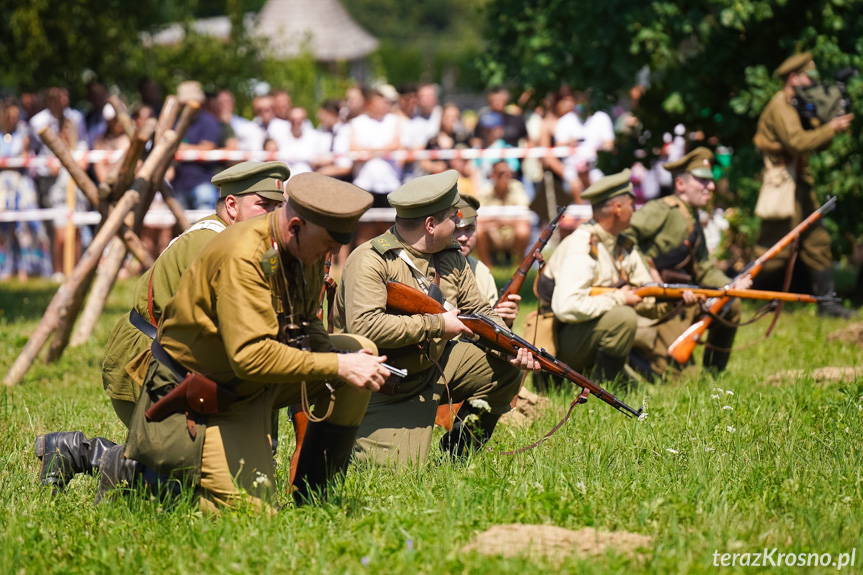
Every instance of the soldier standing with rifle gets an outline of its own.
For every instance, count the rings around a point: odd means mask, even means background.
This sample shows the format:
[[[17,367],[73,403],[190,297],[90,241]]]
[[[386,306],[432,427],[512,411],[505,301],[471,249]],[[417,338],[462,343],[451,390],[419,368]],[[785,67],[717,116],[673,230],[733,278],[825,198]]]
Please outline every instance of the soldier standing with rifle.
[[[153,266],[139,278],[135,286],[133,310],[118,321],[106,344],[102,370],[103,386],[120,420],[128,428],[150,357],[150,346],[163,310],[176,291],[182,274],[207,243],[219,233],[235,223],[273,211],[285,201],[283,183],[291,174],[283,162],[243,162],[213,176],[212,183],[220,188],[220,197],[216,204],[215,213],[200,220],[173,241],[157,259]],[[40,476],[41,483],[61,491],[76,473],[89,473],[98,469],[101,455],[115,443],[102,437],[87,438],[81,431],[63,431],[37,436],[34,453],[43,461]]]
[[[295,480],[295,502],[300,503],[345,472],[356,432],[370,395],[389,375],[372,343],[360,338],[332,341],[315,315],[325,254],[349,242],[360,216],[371,206],[372,196],[356,187],[315,173],[298,175],[286,184],[288,203],[274,213],[234,225],[209,242],[182,277],[177,292],[163,312],[141,395],[132,418],[127,444],[111,448],[102,458],[98,499],[123,482],[152,481],[152,471],[194,486],[205,511],[244,500],[266,509],[273,493],[274,474],[270,439],[272,410],[289,405],[315,403],[314,416],[307,430]],[[335,353],[338,348],[364,351],[350,354]],[[189,388],[185,397],[173,393],[184,385]]]
[[[699,220],[698,210],[708,205],[715,186],[712,169],[713,152],[704,147],[698,147],[679,160],[662,165],[673,175],[674,194],[650,201],[632,215],[628,233],[637,243],[642,253],[647,256],[665,283],[695,284],[705,287],[731,287],[735,289],[749,289],[752,280],[747,275],[731,285],[732,281],[710,259],[702,226]],[[673,317],[657,326],[655,342],[652,350],[637,349],[636,354],[648,362],[652,373],[661,376],[671,367],[676,373],[683,367],[668,359],[667,348],[694,320],[699,311],[699,307],[689,306]],[[722,371],[726,368],[737,327],[716,322],[711,327],[703,360],[704,368]],[[724,317],[731,325],[740,321],[740,299],[733,299]]]
[[[828,146],[837,132],[849,129],[854,114],[840,115],[810,130],[804,129],[800,116],[792,103],[796,90],[812,86],[817,73],[810,51],[791,56],[774,71],[784,82],[783,88],[770,101],[760,116],[754,141],[765,159],[765,184],[762,188],[756,212],[762,219],[760,234],[757,243],[756,254],[760,255],[815,210],[818,204],[813,187],[814,180],[809,168],[809,154]],[[800,259],[810,272],[815,294],[823,296],[833,295],[834,287],[829,234],[819,222],[802,235],[799,243]],[[789,195],[786,202],[771,204],[764,201],[765,187],[770,182],[793,189],[793,199]],[[819,303],[818,314],[849,319],[853,313],[834,302]],[[773,259],[766,268],[771,271],[779,271],[788,260],[786,256]],[[787,203],[794,202],[793,211]]]
[[[454,340],[461,336],[470,337],[474,334],[458,319],[459,311],[481,313],[504,325],[485,297],[478,292],[476,281],[453,236],[458,222],[458,172],[451,170],[439,174],[415,178],[388,195],[388,202],[397,210],[396,223],[387,233],[357,247],[347,259],[337,296],[335,330],[369,337],[397,368],[407,369],[409,375],[397,385],[388,385],[373,395],[357,436],[354,456],[361,461],[401,465],[424,462],[428,457],[437,408],[440,403],[465,401],[452,430],[443,437],[441,449],[457,456],[488,441],[501,415],[510,410],[510,402],[518,390],[520,377],[517,368],[539,369],[525,348],[509,361],[469,343]],[[387,282],[396,281],[422,290],[450,310],[443,313],[407,315],[396,315],[387,311]],[[478,419],[477,431],[469,432],[463,424],[470,414]]]

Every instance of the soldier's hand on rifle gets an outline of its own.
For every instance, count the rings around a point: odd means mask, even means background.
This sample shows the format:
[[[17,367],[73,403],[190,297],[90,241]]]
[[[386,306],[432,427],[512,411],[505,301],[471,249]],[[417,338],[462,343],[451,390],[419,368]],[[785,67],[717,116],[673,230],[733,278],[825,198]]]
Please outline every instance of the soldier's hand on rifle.
[[[534,359],[534,358],[527,348],[519,348],[516,356],[509,356],[510,363],[515,367],[522,370],[528,370],[537,373],[541,370],[540,363]]]
[[[834,131],[839,132],[847,130],[850,126],[852,121],[854,118],[854,114],[844,114],[846,115],[839,116],[832,118],[829,124]]]
[[[462,336],[473,339],[474,333],[458,319],[459,310],[455,309],[441,314],[444,319],[445,324],[444,339],[453,339]]]
[[[749,289],[752,285],[753,281],[750,275],[745,275],[732,282],[729,287],[732,289]]]
[[[705,299],[703,296],[699,296],[690,290],[684,290],[681,295],[682,295],[682,299],[687,306],[691,306],[696,304]]]
[[[518,304],[521,300],[521,296],[516,294],[509,294],[507,301],[501,302],[493,309],[509,328],[511,327],[518,314],[519,309]]]
[[[381,364],[386,360],[386,356],[375,356],[369,349],[364,349],[357,353],[338,354],[338,376],[355,387],[367,389],[371,391],[377,391],[391,373]]]
[[[619,289],[624,296],[626,305],[634,307],[642,301],[642,298],[633,291],[633,286],[627,285]]]

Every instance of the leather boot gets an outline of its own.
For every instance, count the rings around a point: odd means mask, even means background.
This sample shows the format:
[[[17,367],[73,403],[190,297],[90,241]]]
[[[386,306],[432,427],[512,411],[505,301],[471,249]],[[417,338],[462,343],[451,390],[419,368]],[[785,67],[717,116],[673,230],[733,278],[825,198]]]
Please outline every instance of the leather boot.
[[[322,499],[326,497],[329,485],[337,481],[342,482],[346,473],[358,429],[358,426],[343,426],[325,422],[314,422],[310,421],[301,448],[293,484],[294,489],[293,496],[295,505],[299,506],[309,502],[314,494],[318,494]]]
[[[99,437],[87,439],[83,433],[78,431],[70,432],[57,432],[41,435],[36,438],[34,450],[35,454],[42,462],[40,474],[40,481],[43,485],[50,486],[55,493],[62,490],[69,481],[78,473],[91,473],[99,469],[99,463],[104,453],[115,444],[107,439]]]
[[[472,452],[482,447],[490,438],[501,416],[500,414],[493,414],[488,412],[476,413],[476,409],[472,408],[469,401],[465,401],[456,418],[450,431],[444,434],[440,443],[441,450],[454,458],[462,458],[468,453]],[[473,415],[478,418],[477,424],[471,424],[469,418]]]
[[[614,356],[597,349],[594,362],[593,375],[594,380],[598,382],[611,383],[617,381],[626,382],[628,379],[624,372],[624,367],[628,358],[624,356]]]
[[[820,296],[835,296],[833,272],[829,267],[827,269],[815,271],[810,271],[813,281],[813,286],[815,295]],[[848,319],[852,318],[854,314],[839,303],[835,302],[822,302],[818,304],[818,315]]]
[[[103,456],[100,465],[101,476],[95,501],[96,506],[112,491],[123,486],[132,487],[141,481],[144,467],[141,463],[124,457],[125,444],[118,444],[107,450]]]

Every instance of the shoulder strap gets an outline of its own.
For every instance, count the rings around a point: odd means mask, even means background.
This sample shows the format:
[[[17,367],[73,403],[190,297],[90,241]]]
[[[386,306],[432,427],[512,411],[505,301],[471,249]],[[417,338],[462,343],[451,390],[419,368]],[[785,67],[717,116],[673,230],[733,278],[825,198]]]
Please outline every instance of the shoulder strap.
[[[693,218],[686,203],[680,200],[673,195],[669,195],[662,198],[671,208],[678,208],[687,223],[687,233],[690,234],[694,231],[694,223]]]
[[[401,248],[402,244],[394,234],[388,232],[377,237],[371,240],[371,247],[381,255],[382,255],[391,250]]]

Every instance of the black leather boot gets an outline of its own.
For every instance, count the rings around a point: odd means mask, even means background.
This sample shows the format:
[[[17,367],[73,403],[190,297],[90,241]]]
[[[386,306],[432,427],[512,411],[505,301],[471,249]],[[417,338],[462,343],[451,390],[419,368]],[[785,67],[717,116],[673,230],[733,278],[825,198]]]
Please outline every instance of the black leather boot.
[[[123,486],[134,487],[142,480],[144,465],[138,462],[124,457],[125,444],[117,444],[106,451],[100,464],[101,475],[95,502],[97,506],[112,491]]]
[[[815,295],[820,296],[835,296],[833,272],[829,267],[827,269],[815,271],[810,271],[813,280],[813,284]],[[822,302],[818,304],[818,315],[848,319],[854,317],[854,313],[847,309],[837,302]]]
[[[91,473],[99,469],[99,463],[104,453],[116,443],[100,437],[87,439],[83,433],[79,431],[71,432],[57,432],[41,435],[36,438],[34,450],[35,454],[42,462],[40,474],[40,482],[44,485],[52,487],[55,493],[62,490],[69,481],[78,473]]]
[[[314,422],[310,421],[301,448],[293,484],[295,489],[293,495],[294,501],[297,506],[310,502],[313,494],[318,494],[321,498],[326,498],[328,487],[331,483],[344,480],[357,432],[359,426],[344,426],[323,422]]]
[[[462,458],[466,454],[482,447],[491,437],[501,415],[487,412],[477,413],[477,410],[470,406],[470,401],[465,401],[461,407],[450,431],[444,434],[440,443],[441,450],[454,458]],[[478,417],[476,424],[471,424],[472,416]]]
[[[626,356],[621,357],[608,354],[601,350],[597,350],[594,363],[593,374],[593,378],[598,382],[609,383],[619,381],[628,384],[628,378],[624,372],[624,367],[627,360]]]

